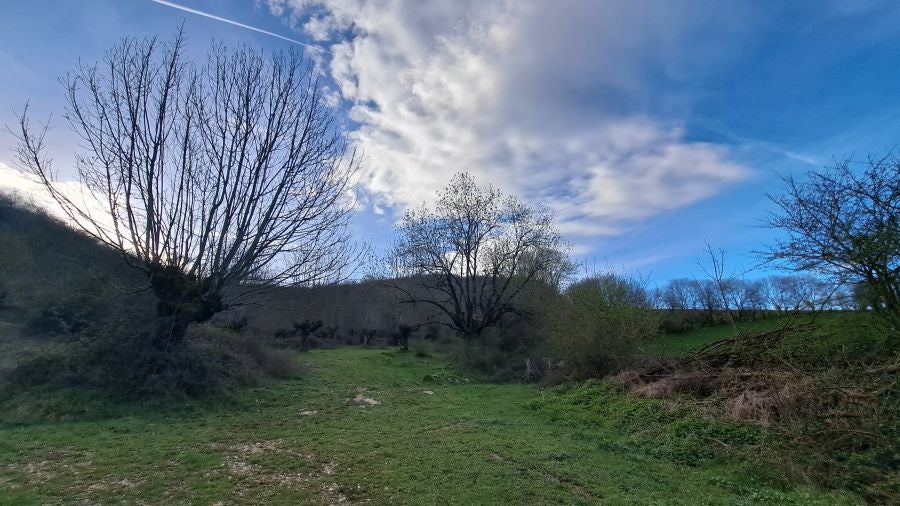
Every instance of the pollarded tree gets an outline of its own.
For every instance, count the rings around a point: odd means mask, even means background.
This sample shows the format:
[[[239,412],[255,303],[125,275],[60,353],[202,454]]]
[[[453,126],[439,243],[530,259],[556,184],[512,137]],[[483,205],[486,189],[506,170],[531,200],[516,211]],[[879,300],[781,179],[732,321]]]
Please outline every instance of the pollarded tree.
[[[81,142],[75,157],[79,181],[91,194],[73,197],[56,178],[44,147],[46,129],[34,131],[25,112],[20,118],[18,162],[37,176],[68,217],[87,234],[122,253],[126,261],[143,272],[158,301],[158,313],[169,323],[167,331],[159,333],[159,344],[167,349],[180,342],[189,323],[205,320],[224,307],[224,299],[247,290],[234,288],[243,283],[308,283],[331,276],[349,261],[347,226],[350,210],[348,195],[357,160],[348,150],[310,64],[298,51],[265,53],[245,47],[234,49],[214,45],[203,64],[186,61],[182,33],[170,41],[125,39],[94,66],[79,65],[64,80],[68,104],[65,118]]]
[[[769,218],[769,226],[786,232],[786,238],[777,241],[764,255],[770,260],[783,263],[792,270],[818,272],[845,282],[861,281],[866,283],[875,302],[873,307],[900,322],[900,158],[889,156],[881,159],[869,159],[861,170],[854,170],[853,162],[843,161],[823,171],[809,173],[804,181],[790,177],[784,178],[785,192],[770,197],[779,210]]]
[[[461,173],[454,176],[451,182],[439,195],[435,205],[408,211],[396,229],[397,237],[390,260],[395,270],[413,279],[416,286],[410,288],[396,287],[404,293],[404,302],[422,304],[434,308],[441,317],[438,321],[452,328],[467,342],[481,335],[484,330],[498,325],[510,315],[526,318],[531,314],[524,300],[525,291],[532,286],[558,283],[571,269],[566,244],[554,225],[552,216],[547,209],[529,206],[514,196],[506,196],[491,186],[479,187],[471,175]]]

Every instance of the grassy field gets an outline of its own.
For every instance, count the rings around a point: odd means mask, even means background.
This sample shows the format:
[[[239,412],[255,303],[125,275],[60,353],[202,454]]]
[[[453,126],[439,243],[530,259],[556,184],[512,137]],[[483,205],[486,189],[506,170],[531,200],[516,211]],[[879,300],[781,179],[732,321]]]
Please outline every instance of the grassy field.
[[[675,356],[682,355],[699,348],[704,345],[717,340],[735,336],[740,332],[764,332],[777,327],[783,320],[775,318],[742,322],[736,325],[718,325],[706,327],[699,327],[690,331],[668,334],[662,334],[644,343],[641,347],[641,352],[650,356]]]
[[[883,331],[875,328],[875,323],[871,315],[850,311],[773,317],[743,322],[733,325],[725,324],[698,328],[684,332],[659,335],[643,343],[640,347],[640,351],[644,356],[669,357],[684,355],[712,342],[737,335],[739,333],[751,335],[769,331],[787,325],[801,325],[814,322],[817,328],[813,333],[803,332],[788,337],[785,344],[789,347],[799,343],[811,354],[821,359],[839,359],[848,354],[856,359],[863,358],[877,359],[884,353],[890,353],[894,348]]]
[[[766,435],[754,426],[712,424],[672,410],[660,402],[626,397],[601,381],[551,390],[529,385],[492,384],[461,377],[437,360],[387,350],[347,348],[312,352],[299,357],[310,365],[307,377],[247,390],[228,402],[188,403],[162,409],[111,406],[86,396],[81,416],[51,422],[29,420],[35,410],[0,410],[0,504],[90,503],[297,504],[373,503],[378,504],[850,504],[859,502],[852,496],[764,479],[760,465],[724,458],[712,450],[718,445],[758,444]]]

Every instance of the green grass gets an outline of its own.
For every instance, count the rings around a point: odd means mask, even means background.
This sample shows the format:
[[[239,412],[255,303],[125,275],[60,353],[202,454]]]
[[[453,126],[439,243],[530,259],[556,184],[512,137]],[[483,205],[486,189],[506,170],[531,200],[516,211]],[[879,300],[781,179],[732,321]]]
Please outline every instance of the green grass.
[[[85,398],[82,413],[70,421],[28,421],[29,411],[0,410],[0,504],[97,503],[285,504],[359,502],[382,504],[836,504],[857,502],[854,496],[765,480],[750,464],[725,459],[710,450],[713,439],[728,445],[756,445],[764,435],[757,427],[707,423],[667,408],[659,402],[625,397],[602,381],[548,391],[529,385],[492,384],[460,377],[441,362],[386,350],[346,348],[300,355],[313,365],[307,378],[246,390],[229,402],[188,402],[164,408],[104,405]],[[357,397],[379,401],[373,406]]]
[[[671,357],[684,355],[714,341],[734,336],[738,333],[753,334],[769,331],[791,322],[798,324],[815,322],[818,327],[810,331],[794,333],[786,337],[784,349],[802,348],[804,353],[817,360],[824,360],[852,358],[878,360],[885,352],[890,355],[896,351],[896,342],[891,342],[892,334],[879,328],[879,322],[869,314],[850,311],[817,314],[815,317],[809,314],[790,317],[785,316],[762,319],[739,323],[735,326],[728,324],[697,328],[686,332],[662,334],[643,343],[639,349],[642,354],[653,357]]]
[[[753,333],[758,332],[764,332],[775,328],[785,320],[778,318],[773,318],[739,323],[735,326],[729,324],[701,327],[688,331],[661,335],[645,342],[641,347],[642,352],[651,356],[678,356],[697,349],[706,344],[722,339],[735,336],[739,332]]]

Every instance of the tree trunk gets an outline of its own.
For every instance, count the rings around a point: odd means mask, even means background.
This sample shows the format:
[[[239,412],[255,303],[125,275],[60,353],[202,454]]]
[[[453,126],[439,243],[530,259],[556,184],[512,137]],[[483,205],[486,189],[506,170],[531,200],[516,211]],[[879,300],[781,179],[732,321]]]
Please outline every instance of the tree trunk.
[[[147,275],[153,292],[157,299],[157,315],[160,319],[154,338],[156,346],[165,351],[169,351],[182,344],[188,327],[193,323],[207,321],[224,308],[221,297],[207,280],[198,280],[192,276],[188,276],[175,267],[169,266],[151,265]]]

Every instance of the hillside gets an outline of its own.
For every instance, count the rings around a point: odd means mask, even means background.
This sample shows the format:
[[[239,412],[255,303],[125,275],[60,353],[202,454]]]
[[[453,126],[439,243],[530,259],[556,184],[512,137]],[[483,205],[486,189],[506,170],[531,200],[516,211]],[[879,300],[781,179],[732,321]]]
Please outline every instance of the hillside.
[[[124,263],[120,255],[51,217],[19,198],[0,193],[0,249],[3,253],[0,265],[0,372],[11,367],[36,351],[63,341],[111,315],[111,308],[117,305],[123,293],[143,285],[144,279]]]
[[[783,472],[812,479],[835,488],[852,488],[873,502],[890,502],[900,494],[900,447],[900,376],[896,373],[900,357],[899,335],[882,320],[866,312],[837,311],[814,314],[785,315],[734,326],[701,327],[692,331],[658,336],[642,345],[642,363],[617,375],[616,381],[632,394],[665,400],[712,419],[741,420],[767,428],[776,436],[759,449],[780,462]]]

